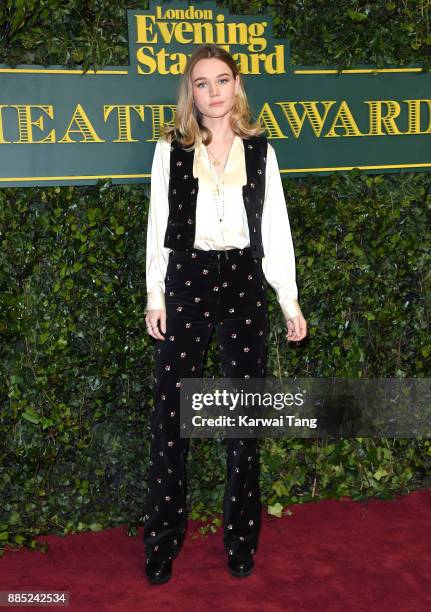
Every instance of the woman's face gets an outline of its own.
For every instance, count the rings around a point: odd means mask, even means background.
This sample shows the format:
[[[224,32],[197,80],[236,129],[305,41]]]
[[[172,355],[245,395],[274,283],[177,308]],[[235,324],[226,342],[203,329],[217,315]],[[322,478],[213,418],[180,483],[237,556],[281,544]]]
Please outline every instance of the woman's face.
[[[235,94],[239,86],[239,76],[234,78],[231,70],[228,65],[218,58],[206,58],[198,61],[194,67],[191,74],[191,82],[194,102],[198,110],[205,116],[213,118],[221,117],[230,112],[234,104]]]

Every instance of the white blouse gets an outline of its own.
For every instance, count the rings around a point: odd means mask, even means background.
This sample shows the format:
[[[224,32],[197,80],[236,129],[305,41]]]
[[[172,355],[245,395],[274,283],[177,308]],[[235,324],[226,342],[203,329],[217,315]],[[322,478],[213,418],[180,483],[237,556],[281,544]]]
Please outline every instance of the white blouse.
[[[243,140],[236,134],[223,173],[218,177],[210,162],[206,146],[202,143],[194,151],[193,175],[199,179],[199,186],[196,205],[196,216],[194,248],[206,250],[215,249],[243,248],[250,245],[247,216],[243,200],[242,187],[247,181]],[[265,195],[261,221],[262,243],[265,255],[261,260],[263,273],[267,281],[276,292],[277,298],[286,319],[302,314],[297,300],[298,296],[296,282],[294,249],[285,198],[275,151],[268,141],[266,168]],[[170,169],[170,143],[161,138],[156,144],[151,171],[151,190],[147,231],[146,270],[147,302],[146,310],[165,308],[165,279],[170,249],[163,247],[169,212],[168,192]],[[224,215],[222,223],[218,219],[214,189],[217,184],[224,189]],[[219,210],[223,201],[217,198]]]

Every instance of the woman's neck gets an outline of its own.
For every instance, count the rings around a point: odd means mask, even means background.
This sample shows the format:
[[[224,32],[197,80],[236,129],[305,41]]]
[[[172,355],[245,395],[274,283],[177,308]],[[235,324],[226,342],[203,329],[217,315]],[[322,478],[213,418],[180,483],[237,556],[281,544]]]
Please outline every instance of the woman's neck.
[[[212,135],[211,145],[209,146],[214,146],[215,148],[220,147],[224,144],[226,145],[231,142],[235,136],[235,134],[231,127],[230,120],[229,116],[226,116],[219,119],[204,117],[203,125],[211,131]]]

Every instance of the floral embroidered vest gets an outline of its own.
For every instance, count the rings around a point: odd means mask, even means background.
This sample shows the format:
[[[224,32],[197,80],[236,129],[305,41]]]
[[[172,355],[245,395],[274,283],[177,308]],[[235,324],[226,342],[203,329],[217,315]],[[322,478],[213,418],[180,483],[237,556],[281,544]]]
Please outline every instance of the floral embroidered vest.
[[[197,193],[199,188],[199,180],[193,176],[193,167],[194,151],[186,152],[174,138],[171,143],[169,193],[168,191],[169,207],[169,213],[164,242],[164,246],[174,250],[187,251],[194,249]],[[253,257],[265,257],[261,233],[261,223],[265,191],[265,176],[267,149],[267,138],[262,135],[243,139],[247,179],[247,183],[242,187],[244,204],[247,215],[251,253]]]

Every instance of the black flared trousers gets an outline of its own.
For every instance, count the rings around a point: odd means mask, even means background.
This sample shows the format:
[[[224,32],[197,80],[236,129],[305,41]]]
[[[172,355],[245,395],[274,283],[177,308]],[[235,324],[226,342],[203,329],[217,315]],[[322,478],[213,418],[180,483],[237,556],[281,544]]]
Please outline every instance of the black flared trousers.
[[[223,251],[207,251],[196,249],[186,252],[176,251],[170,252],[165,281],[166,323],[165,340],[156,340],[155,353],[155,388],[151,422],[151,442],[147,498],[143,537],[147,559],[154,560],[174,559],[180,551],[187,525],[188,513],[186,505],[186,457],[189,439],[180,437],[179,415],[181,378],[201,377],[204,358],[214,327],[220,352],[223,376],[234,378],[264,378],[266,373],[268,312],[261,258],[253,258],[248,248]],[[231,555],[247,552],[256,553],[261,520],[261,506],[259,486],[259,449],[257,439],[227,439],[227,471],[223,507],[223,541],[226,552]]]

